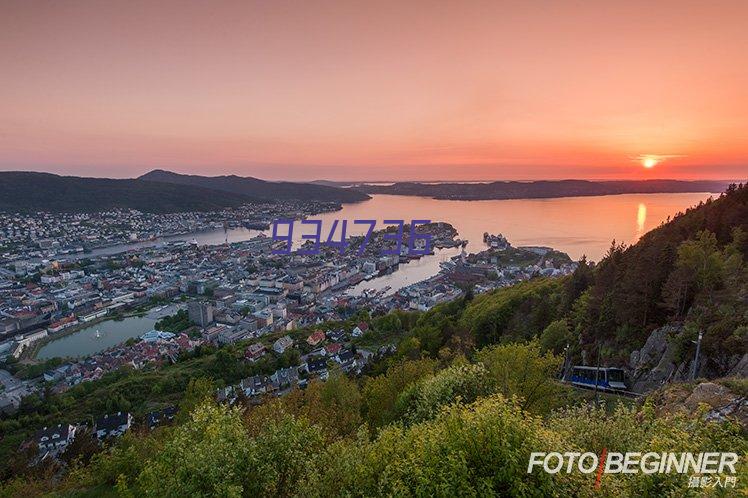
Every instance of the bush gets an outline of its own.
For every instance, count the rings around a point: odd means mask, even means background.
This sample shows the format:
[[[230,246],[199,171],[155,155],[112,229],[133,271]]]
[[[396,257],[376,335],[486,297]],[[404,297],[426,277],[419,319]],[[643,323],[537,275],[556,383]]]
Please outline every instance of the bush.
[[[567,408],[553,414],[546,424],[550,430],[560,435],[566,442],[565,448],[573,448],[577,451],[590,451],[599,455],[603,448],[618,452],[634,451],[639,452],[694,452],[711,451],[734,452],[744,456],[748,449],[748,441],[743,436],[739,424],[705,422],[702,416],[689,416],[683,413],[657,416],[649,404],[638,410],[620,404],[610,413],[603,407],[582,406]],[[685,496],[691,491],[688,487],[688,476],[677,474],[644,474],[640,473],[609,476],[601,481],[601,492],[611,496]],[[744,461],[738,472],[738,486],[748,478]]]
[[[506,397],[515,396],[521,398],[521,407],[526,410],[532,411],[536,413],[545,413],[554,407],[562,387],[554,380],[560,370],[563,359],[549,352],[542,354],[537,339],[526,344],[514,343],[484,348],[477,353],[477,359],[485,365],[499,392],[503,393]]]
[[[493,391],[493,386],[487,370],[481,365],[472,365],[468,364],[451,367],[408,387],[400,396],[396,405],[396,411],[402,415],[403,419],[409,423],[415,423],[434,418],[438,415],[442,408],[455,403],[470,403],[474,401],[480,396],[488,394]]]
[[[250,470],[256,467],[258,463],[255,447],[244,428],[239,410],[206,403],[197,407],[188,422],[176,429],[161,451],[146,464],[138,480],[138,495],[153,496],[241,496],[246,486],[245,480]]]
[[[370,443],[363,438],[357,441],[335,444],[320,458],[317,470],[304,482],[299,494],[305,496],[567,496],[576,494],[581,478],[573,474],[553,477],[543,473],[527,474],[527,464],[531,452],[559,446],[561,440],[543,428],[540,420],[523,413],[516,404],[507,401],[500,395],[494,395],[467,406],[455,405],[440,414],[436,419],[409,427],[391,426],[382,431],[377,439]]]

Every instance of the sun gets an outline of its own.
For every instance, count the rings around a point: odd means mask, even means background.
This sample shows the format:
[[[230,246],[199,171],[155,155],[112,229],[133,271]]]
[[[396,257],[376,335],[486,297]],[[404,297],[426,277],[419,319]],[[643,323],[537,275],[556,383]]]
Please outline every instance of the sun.
[[[642,158],[641,162],[643,167],[647,169],[650,169],[657,165],[659,161],[655,158],[650,156],[646,156]]]

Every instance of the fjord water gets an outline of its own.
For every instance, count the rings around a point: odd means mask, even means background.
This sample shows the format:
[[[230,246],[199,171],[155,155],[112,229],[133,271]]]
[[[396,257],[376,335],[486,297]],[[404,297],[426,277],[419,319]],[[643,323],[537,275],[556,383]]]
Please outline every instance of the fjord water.
[[[412,219],[424,219],[449,222],[457,229],[459,238],[469,241],[466,252],[478,252],[484,249],[483,237],[484,231],[492,234],[503,233],[514,246],[549,246],[566,253],[575,261],[585,255],[591,260],[600,261],[613,241],[633,244],[644,234],[676,214],[708,198],[708,193],[679,193],[675,194],[632,194],[609,196],[538,199],[467,201],[439,200],[422,197],[386,195],[374,195],[369,201],[344,205],[342,211],[312,217],[323,221],[323,235],[328,233],[335,219],[348,220],[349,233],[360,234],[367,228],[351,224],[353,219],[376,219],[379,227],[383,220],[404,219],[407,223]],[[367,289],[380,290],[390,287],[386,295],[395,292],[400,288],[428,278],[439,272],[441,262],[459,254],[460,248],[437,249],[433,255],[401,265],[396,272],[362,282],[347,291],[350,295],[358,295]],[[300,242],[301,229],[294,232],[295,242]],[[304,231],[311,234],[315,227],[307,226]]]
[[[449,222],[457,229],[459,238],[469,240],[467,252],[478,252],[485,247],[482,241],[483,233],[503,233],[514,246],[534,245],[547,246],[568,253],[573,260],[585,255],[592,260],[599,261],[608,249],[613,240],[633,245],[642,235],[678,213],[716,194],[704,193],[665,193],[660,194],[633,194],[545,199],[489,200],[480,201],[440,200],[423,197],[376,194],[368,201],[343,205],[342,210],[318,215],[309,218],[322,220],[322,241],[326,240],[334,220],[348,220],[348,235],[360,235],[366,232],[367,225],[353,225],[354,219],[373,219],[377,221],[376,229],[384,228],[383,220],[404,219],[406,223],[413,219]],[[271,236],[272,230],[260,231],[237,228],[227,230],[215,229],[189,234],[164,237],[155,241],[111,246],[80,255],[71,255],[68,259],[106,255],[181,240],[194,240],[200,245],[211,245],[243,241],[262,233]],[[293,232],[295,244],[300,243],[302,234],[312,235],[314,227],[297,225]],[[339,240],[340,226],[333,239]]]
[[[606,196],[545,199],[494,200],[476,201],[440,200],[422,197],[386,195],[374,195],[371,200],[353,204],[344,204],[342,210],[311,217],[323,221],[323,240],[329,231],[334,219],[348,219],[349,233],[354,232],[353,219],[377,219],[379,225],[384,219],[423,219],[448,222],[457,229],[459,238],[469,240],[467,252],[477,252],[483,249],[483,232],[504,234],[513,246],[548,246],[567,253],[574,260],[584,255],[599,262],[614,240],[632,245],[644,234],[676,214],[707,199],[712,193],[669,193],[664,194],[631,194]],[[356,233],[362,233],[366,227],[357,226]],[[304,227],[305,233],[311,233],[314,227]]]

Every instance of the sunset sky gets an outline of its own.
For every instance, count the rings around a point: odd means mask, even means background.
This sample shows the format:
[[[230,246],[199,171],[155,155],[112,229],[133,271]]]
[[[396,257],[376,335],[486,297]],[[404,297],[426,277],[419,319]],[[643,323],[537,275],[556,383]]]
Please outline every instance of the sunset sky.
[[[682,178],[745,179],[748,167],[748,1],[483,1],[161,1],[0,0],[0,170],[32,170],[88,176],[133,177],[155,168],[210,175],[231,173],[270,179],[307,180],[472,180],[586,178]]]

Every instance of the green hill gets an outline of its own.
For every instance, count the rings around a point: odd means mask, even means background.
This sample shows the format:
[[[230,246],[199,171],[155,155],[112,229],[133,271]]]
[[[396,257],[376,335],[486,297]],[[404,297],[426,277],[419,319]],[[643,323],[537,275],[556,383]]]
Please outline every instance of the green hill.
[[[302,200],[332,202],[357,202],[369,199],[369,196],[356,190],[339,188],[331,186],[308,183],[282,182],[272,182],[250,177],[243,177],[232,175],[211,177],[195,175],[185,175],[162,170],[154,170],[137,178],[143,181],[153,181],[206,188],[260,199],[279,200]]]
[[[229,207],[236,207],[257,200],[245,195],[227,193],[195,186],[176,185],[169,183],[147,182],[131,179],[86,178],[31,172],[0,172],[0,210],[11,212],[94,212],[115,209],[134,209],[145,212],[160,213],[218,210]]]

